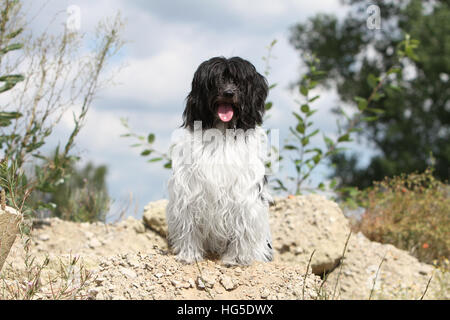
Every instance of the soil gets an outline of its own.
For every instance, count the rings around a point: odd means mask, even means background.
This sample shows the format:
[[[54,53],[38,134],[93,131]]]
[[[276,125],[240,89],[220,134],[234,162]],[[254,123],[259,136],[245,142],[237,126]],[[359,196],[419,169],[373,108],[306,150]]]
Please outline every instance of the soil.
[[[419,299],[426,290],[425,298],[449,299],[450,295],[449,276],[431,266],[420,262],[406,252],[392,246],[371,242],[361,234],[351,235],[348,241],[349,224],[337,205],[323,197],[311,195],[277,199],[271,209],[271,225],[276,253],[274,262],[267,263],[255,263],[249,266],[226,266],[213,259],[207,259],[196,264],[186,265],[177,261],[171,253],[165,240],[164,209],[166,201],[149,204],[142,220],[130,218],[114,224],[94,223],[74,223],[54,218],[37,221],[31,235],[28,251],[24,250],[26,237],[17,237],[0,275],[3,280],[3,288],[0,299],[25,298],[28,286],[35,286],[32,299],[262,299],[365,299],[372,298],[395,299]],[[44,263],[47,257],[49,262],[39,271],[38,267]],[[348,246],[344,259],[342,255],[346,242]],[[433,273],[432,281],[427,284]],[[34,284],[33,279],[40,279]]]

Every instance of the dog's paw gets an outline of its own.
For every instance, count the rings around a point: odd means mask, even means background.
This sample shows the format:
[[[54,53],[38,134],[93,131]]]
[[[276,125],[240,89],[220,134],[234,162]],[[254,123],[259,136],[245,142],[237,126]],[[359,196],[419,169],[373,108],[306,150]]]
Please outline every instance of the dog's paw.
[[[222,265],[226,267],[229,267],[238,266],[239,264],[236,260],[228,259],[222,259],[221,262]]]
[[[190,264],[202,261],[203,259],[204,258],[200,255],[194,255],[196,256],[181,254],[179,254],[175,256],[175,259],[179,262],[180,262],[184,264]]]

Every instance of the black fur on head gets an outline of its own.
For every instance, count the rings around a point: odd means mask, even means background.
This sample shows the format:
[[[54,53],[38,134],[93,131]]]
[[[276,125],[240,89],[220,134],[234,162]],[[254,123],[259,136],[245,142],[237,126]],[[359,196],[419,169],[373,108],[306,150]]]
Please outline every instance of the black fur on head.
[[[227,128],[242,129],[246,130],[255,128],[256,124],[261,126],[265,109],[265,103],[268,93],[268,88],[267,79],[257,72],[255,67],[249,62],[239,57],[233,57],[228,59],[223,57],[214,57],[202,63],[198,68],[194,75],[192,83],[192,88],[187,98],[186,105],[183,115],[183,127],[194,131],[194,121],[202,121],[202,129],[216,128],[222,123]],[[223,114],[228,111],[222,118],[219,114]],[[228,121],[230,115],[233,117]]]

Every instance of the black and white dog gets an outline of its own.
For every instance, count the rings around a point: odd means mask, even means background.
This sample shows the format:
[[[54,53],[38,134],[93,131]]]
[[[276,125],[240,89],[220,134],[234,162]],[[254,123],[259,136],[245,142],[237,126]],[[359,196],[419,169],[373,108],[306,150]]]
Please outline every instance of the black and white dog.
[[[268,215],[269,202],[271,198],[266,189],[266,182],[264,158],[267,135],[261,127],[265,110],[265,101],[268,94],[267,81],[250,62],[238,57],[229,58],[215,57],[202,63],[195,73],[183,116],[183,132],[180,139],[174,143],[171,153],[173,174],[168,183],[169,201],[166,212],[168,227],[168,241],[180,261],[188,263],[202,260],[208,252],[220,256],[223,263],[248,265],[255,261],[272,261],[273,255]]]

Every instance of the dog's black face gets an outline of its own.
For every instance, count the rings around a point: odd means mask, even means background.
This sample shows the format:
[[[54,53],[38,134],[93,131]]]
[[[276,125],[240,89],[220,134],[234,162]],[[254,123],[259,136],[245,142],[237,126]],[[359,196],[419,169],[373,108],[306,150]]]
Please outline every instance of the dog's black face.
[[[244,129],[253,129],[257,125],[261,125],[265,109],[265,102],[268,92],[267,80],[261,75],[251,63],[239,57],[235,57],[227,59],[223,57],[215,57],[202,63],[195,72],[192,84],[192,89],[187,98],[186,107],[183,114],[183,127],[194,130],[194,121],[201,121],[203,129],[216,128],[225,124],[225,128]]]

